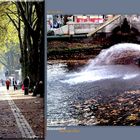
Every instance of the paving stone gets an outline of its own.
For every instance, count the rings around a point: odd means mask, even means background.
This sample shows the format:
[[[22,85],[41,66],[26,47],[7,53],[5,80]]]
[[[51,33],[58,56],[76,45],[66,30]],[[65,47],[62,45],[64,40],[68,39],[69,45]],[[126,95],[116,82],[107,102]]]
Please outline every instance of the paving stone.
[[[34,138],[38,136],[38,135],[35,134],[32,128],[26,119],[27,117],[28,119],[27,115],[25,119],[24,115],[22,113],[24,112],[23,110],[26,110],[26,108],[25,107],[21,108],[24,109],[22,110],[23,112],[21,112],[19,108],[17,107],[21,104],[24,102],[22,102],[24,99],[25,101],[23,93],[22,95],[21,92],[17,91],[16,92],[12,91],[8,92],[5,90],[3,90],[1,86],[0,88],[1,89],[0,96],[0,107],[1,105],[0,112],[0,138]],[[15,103],[16,102],[12,100],[20,101],[19,103],[18,101],[18,106]],[[27,96],[27,98],[31,98],[31,96]],[[43,137],[44,136],[39,136],[39,138]],[[30,111],[28,110],[27,112],[29,113]],[[42,125],[44,125],[43,122]],[[31,105],[33,105],[32,103]],[[29,117],[30,119],[30,116]]]

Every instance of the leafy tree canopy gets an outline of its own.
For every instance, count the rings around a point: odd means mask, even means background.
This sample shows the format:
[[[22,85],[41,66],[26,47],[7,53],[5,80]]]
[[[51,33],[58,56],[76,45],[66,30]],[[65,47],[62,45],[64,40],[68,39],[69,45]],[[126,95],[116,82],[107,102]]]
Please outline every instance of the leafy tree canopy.
[[[2,67],[2,65],[6,67],[7,67],[8,63],[7,58],[7,54],[10,52],[12,52],[16,54],[20,54],[19,43],[19,41],[17,31],[11,20],[11,17],[15,23],[17,22],[18,18],[17,9],[15,4],[11,2],[0,2],[0,60],[1,58],[0,63],[0,70]]]
[[[17,19],[17,10],[15,4],[10,2],[0,2],[0,51],[7,51],[8,47],[6,47],[12,43],[17,44],[19,44],[18,36],[17,31],[14,26],[10,19],[11,17],[16,23]]]

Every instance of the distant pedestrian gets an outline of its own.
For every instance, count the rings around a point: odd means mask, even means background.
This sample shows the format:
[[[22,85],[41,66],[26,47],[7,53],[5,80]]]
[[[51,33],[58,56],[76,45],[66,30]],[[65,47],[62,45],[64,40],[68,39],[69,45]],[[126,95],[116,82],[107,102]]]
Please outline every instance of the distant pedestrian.
[[[44,97],[44,90],[43,81],[38,81],[40,82],[37,82],[34,88],[33,95],[31,96],[37,96],[35,95],[40,94],[40,97]]]
[[[8,78],[6,81],[6,86],[7,90],[9,90],[10,82],[10,80]]]
[[[13,77],[13,83],[14,91],[17,90],[17,83],[15,79]]]
[[[24,95],[28,95],[29,91],[30,80],[28,76],[27,75],[23,82],[24,86]]]

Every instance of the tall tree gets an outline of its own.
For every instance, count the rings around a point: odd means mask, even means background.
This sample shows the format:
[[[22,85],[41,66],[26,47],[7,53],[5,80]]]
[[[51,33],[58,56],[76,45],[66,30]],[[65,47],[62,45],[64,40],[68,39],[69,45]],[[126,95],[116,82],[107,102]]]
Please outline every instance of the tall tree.
[[[31,85],[34,85],[37,81],[41,81],[40,80],[44,82],[44,2],[27,2],[21,1],[23,2],[11,2],[3,3],[2,7],[1,5],[0,7],[2,8],[4,4],[6,7],[4,11],[4,16],[6,15],[7,17],[11,22],[14,26],[14,29],[16,29],[18,36],[18,40],[20,44],[21,57],[20,61],[22,66],[23,79],[28,74],[31,80]]]
[[[10,15],[14,13],[16,6],[13,10],[12,13],[11,13],[10,8],[12,9],[11,4],[8,2],[0,2],[0,65],[3,65],[8,71],[12,73],[16,68],[15,67],[16,64],[19,64],[18,58],[17,57],[17,62],[15,63],[13,63],[16,55],[15,56],[15,52],[18,53],[18,57],[19,55],[20,57],[19,52],[20,54],[19,49],[17,46],[19,46],[19,42],[18,38],[17,31],[11,22],[12,21],[8,18],[7,14],[10,14]],[[13,15],[11,16],[14,18],[16,18]]]
[[[23,41],[24,48],[23,46],[24,50],[25,60],[23,60],[28,62],[28,64],[25,64],[28,66],[27,70],[29,75],[31,78],[32,83],[36,83],[35,82],[40,80],[44,81],[44,25],[44,2],[16,2],[17,10],[18,10],[24,24],[24,43]]]

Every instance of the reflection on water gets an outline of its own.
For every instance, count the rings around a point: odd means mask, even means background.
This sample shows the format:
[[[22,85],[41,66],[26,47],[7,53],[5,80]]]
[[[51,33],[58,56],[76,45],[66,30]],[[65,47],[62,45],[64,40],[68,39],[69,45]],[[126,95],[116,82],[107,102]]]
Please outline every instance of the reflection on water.
[[[136,44],[128,43],[120,43],[122,44],[117,44],[105,50],[102,50],[100,54],[96,58],[91,60],[85,67],[80,70],[81,66],[76,64],[82,64],[77,61],[76,60],[74,64],[69,62],[61,63],[55,63],[53,64],[49,63],[47,69],[47,115],[48,125],[79,125],[79,119],[80,115],[73,116],[74,108],[72,108],[72,105],[80,102],[84,102],[86,100],[102,96],[101,102],[104,102],[106,96],[120,94],[128,90],[132,90],[139,89],[140,77],[140,68],[135,65],[135,59],[139,58],[140,50],[140,45]],[[126,65],[120,65],[124,63]],[[94,119],[94,115],[92,119]]]
[[[50,119],[55,121],[55,120],[59,120],[71,118],[69,116],[68,107],[69,93],[70,93],[68,89],[67,89],[65,84],[60,83],[60,80],[64,78],[65,74],[66,73],[67,73],[66,65],[64,64],[56,64],[52,65],[48,65],[47,68],[47,100],[47,119],[50,120]],[[49,122],[48,120],[48,124],[49,126]],[[60,121],[56,121],[58,122]]]
[[[89,71],[85,71],[81,70],[80,72],[77,72],[77,69],[72,70],[72,72],[68,70],[67,64],[59,63],[55,64],[48,64],[47,69],[47,114],[48,126],[53,125],[78,125],[78,115],[77,118],[72,115],[73,111],[71,107],[74,103],[79,102],[83,102],[88,99],[95,97],[101,94],[105,94],[103,95],[109,94],[122,93],[120,92],[133,88],[131,89],[137,88],[139,87],[140,77],[140,71],[139,67],[131,65],[117,65],[95,66],[91,69]]]

